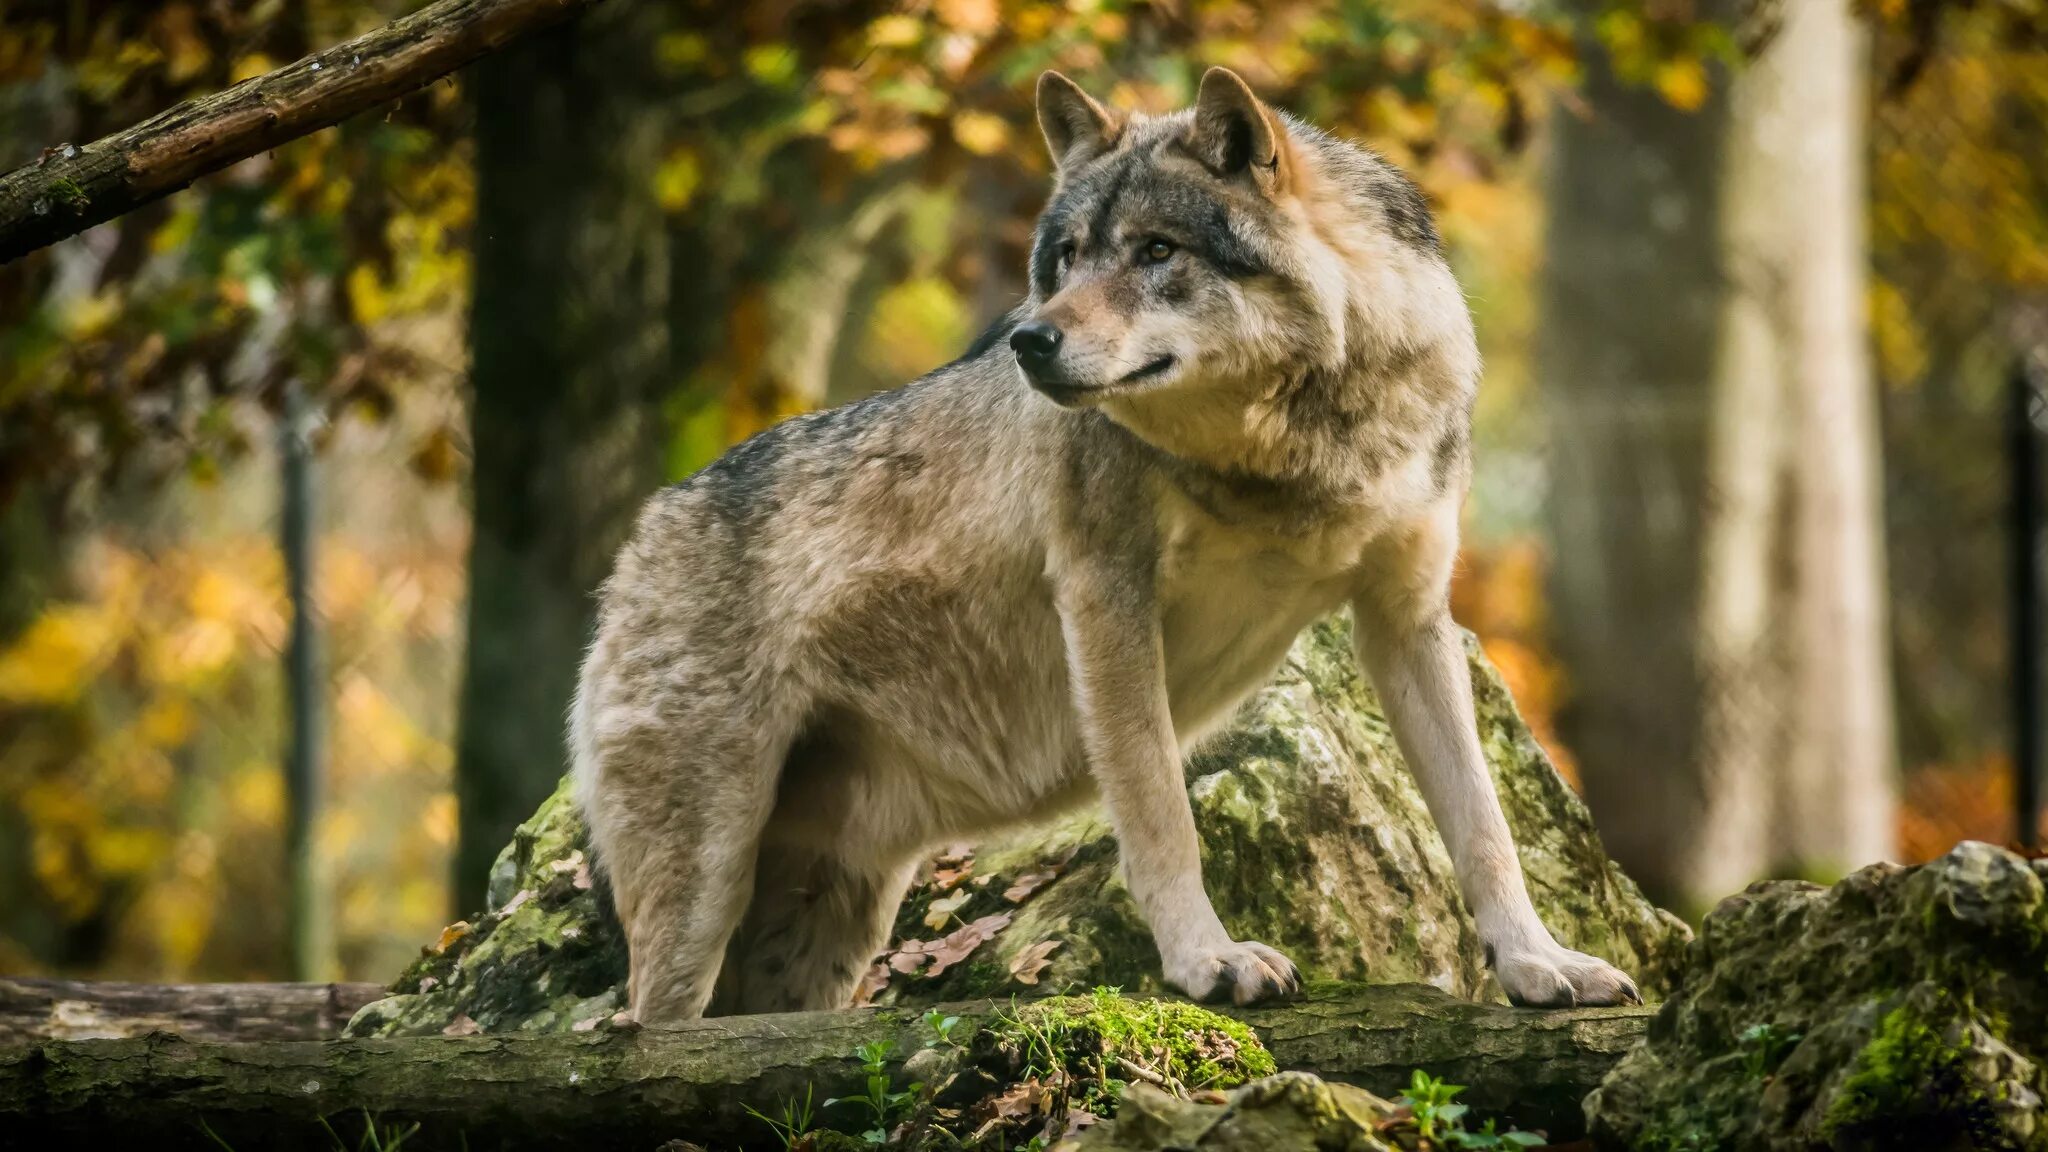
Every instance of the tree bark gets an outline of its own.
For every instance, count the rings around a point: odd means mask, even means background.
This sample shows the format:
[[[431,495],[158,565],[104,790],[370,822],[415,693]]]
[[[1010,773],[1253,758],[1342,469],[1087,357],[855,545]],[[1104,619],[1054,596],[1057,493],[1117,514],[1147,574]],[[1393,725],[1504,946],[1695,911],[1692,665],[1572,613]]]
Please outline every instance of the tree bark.
[[[442,0],[380,29],[208,97],[184,102],[134,127],[82,146],[57,144],[39,160],[0,177],[0,264],[65,238],[189,185],[194,179],[404,96],[526,34],[594,5],[599,0]]]
[[[461,817],[454,890],[457,909],[480,906],[491,862],[517,826],[551,793],[564,768],[564,720],[588,632],[593,596],[641,503],[662,481],[665,432],[660,400],[673,381],[666,313],[670,280],[667,225],[655,196],[655,170],[664,151],[665,114],[653,96],[652,41],[658,5],[618,5],[486,60],[475,71],[478,195],[472,325],[474,504],[467,647],[455,773]]]
[[[1754,58],[1720,76],[1701,110],[1681,113],[1650,86],[1621,84],[1595,59],[1584,92],[1590,115],[1559,117],[1547,270],[1543,383],[1555,440],[1553,611],[1558,644],[1575,695],[1559,725],[1580,763],[1588,802],[1615,857],[1655,899],[1688,914],[1774,870],[1833,876],[1891,855],[1894,786],[1876,418],[1863,324],[1861,36],[1845,0],[1755,7],[1738,27]]]
[[[1785,342],[1797,445],[1787,464],[1793,496],[1792,635],[1799,648],[1791,671],[1798,707],[1790,725],[1789,787],[1781,807],[1774,863],[1814,875],[1836,874],[1895,854],[1895,797],[1880,434],[1866,320],[1866,36],[1849,0],[1784,5],[1784,25],[1752,70],[1755,83],[1767,76],[1781,87],[1770,117],[1757,131],[1777,133],[1785,170],[1783,214],[1794,234],[1780,251],[1786,291]]]
[[[745,1109],[778,1115],[784,1104],[858,1093],[865,1083],[857,1046],[889,1041],[891,1083],[899,1089],[915,1078],[939,1084],[948,1066],[986,1058],[974,1034],[1011,1008],[983,1000],[947,1009],[961,1018],[949,1045],[930,1047],[935,1033],[912,1012],[876,1010],[723,1018],[668,1031],[227,1044],[194,1043],[161,1036],[130,1040],[58,1041],[0,1050],[0,1127],[11,1147],[54,1147],[140,1140],[157,1149],[282,1146],[296,1138],[324,1140],[322,1117],[352,1141],[366,1114],[385,1132],[417,1122],[422,1128],[406,1147],[647,1147],[675,1137],[715,1147],[780,1147],[769,1128]],[[1644,1032],[1647,1010],[1615,1009],[1534,1012],[1456,1000],[1425,986],[1327,986],[1295,1003],[1228,1011],[1256,1028],[1281,1068],[1306,1070],[1396,1095],[1417,1066],[1472,1088],[1460,1099],[1560,1137],[1579,1131],[1578,1101]],[[855,1125],[856,1109],[820,1108],[819,1126]]]
[[[162,1031],[193,1041],[312,1040],[335,1037],[358,1008],[386,995],[384,986],[364,983],[310,984],[272,983],[165,985],[0,978],[0,1045],[33,1041],[129,1038]]]
[[[1700,683],[1693,620],[1700,591],[1703,479],[1720,290],[1715,189],[1725,111],[1716,101],[1691,114],[1673,107],[1652,89],[1616,78],[1602,52],[1588,44],[1583,116],[1565,110],[1554,121],[1538,358],[1551,443],[1551,492],[1546,502],[1553,561],[1549,577],[1552,633],[1573,692],[1559,718],[1560,733],[1578,761],[1584,792],[1608,850],[1654,901],[1674,908],[1691,889],[1684,872],[1699,808]]]

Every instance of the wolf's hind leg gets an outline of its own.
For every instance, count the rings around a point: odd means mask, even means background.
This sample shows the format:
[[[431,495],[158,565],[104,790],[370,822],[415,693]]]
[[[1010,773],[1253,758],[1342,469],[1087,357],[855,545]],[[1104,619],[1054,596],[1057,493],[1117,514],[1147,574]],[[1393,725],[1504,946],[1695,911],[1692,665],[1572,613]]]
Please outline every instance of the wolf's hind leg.
[[[720,1015],[847,1008],[861,975],[885,943],[915,862],[879,867],[856,867],[828,846],[805,846],[777,839],[772,828],[762,844],[749,909],[730,945],[711,1014]]]
[[[758,839],[773,801],[774,771],[782,749],[762,746],[758,733],[689,740],[682,725],[617,734],[596,749],[598,778],[589,809],[600,864],[608,874],[629,947],[628,1009],[635,1019],[651,1027],[686,1022],[703,1016],[731,934],[742,917],[753,882]]]

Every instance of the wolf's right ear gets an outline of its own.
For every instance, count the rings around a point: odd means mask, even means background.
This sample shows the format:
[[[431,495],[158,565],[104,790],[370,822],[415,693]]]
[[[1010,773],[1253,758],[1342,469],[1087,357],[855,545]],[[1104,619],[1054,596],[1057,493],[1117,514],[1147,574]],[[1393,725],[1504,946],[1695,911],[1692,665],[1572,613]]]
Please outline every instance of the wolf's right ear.
[[[1112,114],[1062,73],[1048,70],[1040,76],[1036,90],[1037,116],[1056,169],[1063,170],[1099,155],[1112,144],[1120,126]]]

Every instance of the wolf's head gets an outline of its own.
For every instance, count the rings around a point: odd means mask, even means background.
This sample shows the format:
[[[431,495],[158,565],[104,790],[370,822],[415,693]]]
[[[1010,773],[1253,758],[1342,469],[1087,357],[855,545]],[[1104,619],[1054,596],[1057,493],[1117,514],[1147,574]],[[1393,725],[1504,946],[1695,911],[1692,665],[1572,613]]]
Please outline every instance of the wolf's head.
[[[1431,360],[1430,372],[1461,391],[1477,373],[1469,313],[1442,257],[1428,208],[1414,185],[1392,165],[1264,105],[1235,73],[1217,67],[1205,74],[1195,107],[1157,118],[1109,111],[1061,74],[1048,71],[1038,82],[1038,117],[1057,169],[1057,185],[1037,227],[1030,268],[1031,296],[1009,343],[1030,385],[1065,407],[1100,406],[1121,422],[1143,425],[1182,420],[1170,413],[1214,409],[1220,416],[1296,385],[1307,375],[1368,379],[1392,365]]]

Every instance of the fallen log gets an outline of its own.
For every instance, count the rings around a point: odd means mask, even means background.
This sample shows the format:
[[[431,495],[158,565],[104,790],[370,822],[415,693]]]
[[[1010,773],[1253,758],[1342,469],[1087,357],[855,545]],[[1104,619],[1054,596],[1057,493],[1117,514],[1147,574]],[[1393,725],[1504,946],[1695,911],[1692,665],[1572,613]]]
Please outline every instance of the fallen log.
[[[183,102],[138,125],[84,145],[55,144],[37,161],[0,176],[0,264],[130,211],[191,183],[194,179],[405,96],[517,38],[594,5],[599,0],[441,0],[377,30],[210,96]]]
[[[588,1032],[218,1044],[159,1036],[122,1040],[52,1041],[0,1049],[0,1147],[147,1146],[159,1149],[280,1146],[328,1138],[323,1123],[352,1145],[366,1122],[386,1135],[418,1124],[405,1147],[650,1147],[677,1138],[718,1148],[782,1146],[770,1127],[747,1110],[778,1116],[786,1105],[859,1094],[867,1077],[855,1049],[878,1041],[888,1046],[888,1076],[899,1090],[913,1079],[936,1084],[1028,1008],[981,1001],[944,1009],[961,1020],[943,1043],[915,1010],[879,1009],[714,1019],[671,1031],[596,1028]],[[1393,1096],[1417,1067],[1471,1087],[1464,1100],[1521,1126],[1567,1137],[1583,1127],[1577,1102],[1642,1034],[1649,1015],[1644,1009],[1532,1011],[1458,1000],[1426,986],[1330,986],[1319,987],[1295,1002],[1224,1012],[1254,1028],[1281,1069],[1301,1069]],[[818,1108],[818,1126],[859,1129],[863,1119],[853,1108]]]
[[[129,1038],[160,1031],[196,1041],[314,1040],[336,1037],[356,1010],[386,994],[382,985],[359,983],[146,984],[0,978],[0,1046],[40,1039],[71,1040]]]

